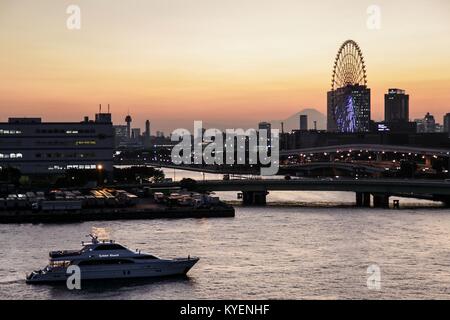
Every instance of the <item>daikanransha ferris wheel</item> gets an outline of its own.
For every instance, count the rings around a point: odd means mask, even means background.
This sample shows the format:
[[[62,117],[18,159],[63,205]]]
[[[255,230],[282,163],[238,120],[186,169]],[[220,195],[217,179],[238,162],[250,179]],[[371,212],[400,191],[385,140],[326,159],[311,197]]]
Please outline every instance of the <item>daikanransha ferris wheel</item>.
[[[369,130],[370,116],[370,89],[367,88],[367,78],[365,62],[362,52],[358,44],[352,40],[348,40],[342,44],[336,56],[334,64],[332,77],[331,90],[328,94],[328,130],[336,132],[361,132]]]

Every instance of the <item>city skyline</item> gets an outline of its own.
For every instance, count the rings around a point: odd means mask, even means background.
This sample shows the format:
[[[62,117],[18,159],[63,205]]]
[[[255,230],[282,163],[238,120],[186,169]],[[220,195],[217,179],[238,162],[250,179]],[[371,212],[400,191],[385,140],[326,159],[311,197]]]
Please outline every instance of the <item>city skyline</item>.
[[[0,86],[0,121],[6,121],[9,116],[41,116],[49,121],[78,120],[83,114],[93,114],[99,103],[110,104],[114,123],[121,124],[129,109],[135,120],[133,126],[143,128],[146,118],[152,122],[152,131],[160,130],[168,133],[175,128],[189,126],[195,119],[214,124],[232,122],[237,127],[253,126],[264,120],[283,119],[309,106],[326,115],[326,102],[333,60],[338,45],[349,38],[356,40],[363,49],[366,60],[369,87],[372,91],[372,120],[384,120],[384,94],[390,88],[403,88],[411,95],[409,119],[422,118],[429,111],[441,122],[449,107],[450,64],[447,60],[450,50],[448,36],[449,2],[436,0],[426,3],[419,3],[378,1],[382,12],[381,30],[371,30],[366,26],[368,1],[347,1],[343,3],[311,4],[304,1],[285,1],[283,7],[271,0],[262,4],[254,1],[221,3],[214,1],[200,1],[186,8],[179,0],[164,4],[135,1],[128,7],[116,1],[76,1],[81,9],[82,21],[81,30],[68,30],[65,25],[67,1],[43,1],[38,4],[28,1],[3,1],[0,5],[0,35],[2,50],[0,65],[5,74]],[[308,32],[313,27],[314,34]]]

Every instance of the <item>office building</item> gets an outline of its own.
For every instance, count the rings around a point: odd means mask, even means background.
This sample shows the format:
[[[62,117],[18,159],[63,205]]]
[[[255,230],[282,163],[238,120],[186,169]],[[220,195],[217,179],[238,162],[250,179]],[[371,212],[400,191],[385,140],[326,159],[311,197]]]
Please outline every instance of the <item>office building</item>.
[[[444,116],[443,120],[444,132],[446,132],[450,134],[450,113],[448,113]]]
[[[143,144],[145,148],[150,148],[151,146],[151,138],[150,121],[148,120],[146,120],[145,125],[145,131],[143,137]]]
[[[82,122],[43,122],[41,118],[9,118],[8,122],[0,123],[0,168],[13,167],[18,169],[24,174],[40,174],[61,173],[68,169],[97,169],[112,172],[113,166],[114,134],[110,113],[97,113],[94,120],[90,120],[86,116]]]
[[[126,124],[127,140],[130,140],[131,138],[131,125],[132,119],[130,115],[128,114],[125,119]]]
[[[126,144],[128,140],[127,135],[127,126],[125,125],[114,125],[115,140],[115,144],[116,148],[117,148]]]
[[[307,131],[308,129],[308,116],[306,115],[300,115],[299,120],[300,121],[299,125],[299,129],[302,131]]]
[[[366,132],[370,131],[371,110],[371,90],[364,85],[347,85],[347,86],[333,90],[328,92],[327,99],[327,131],[332,132],[347,132],[351,133],[360,132]]]
[[[400,89],[389,89],[388,93],[385,96],[385,122],[389,123],[392,122],[405,122],[409,121],[409,96],[404,90]]]
[[[150,121],[148,120],[146,120],[145,125],[145,134],[144,132],[145,137],[149,137],[148,138],[151,136],[150,125]]]
[[[131,140],[135,141],[133,142],[138,142],[140,140],[141,136],[141,129],[139,128],[133,128],[131,132]]]
[[[429,113],[427,113],[424,118],[423,121],[423,127],[424,133],[432,133],[436,132],[436,122],[434,116]]]
[[[260,122],[258,125],[258,129],[259,145],[261,145],[262,144],[264,140],[266,140],[267,146],[270,147],[271,145],[271,124],[267,122]],[[259,131],[262,130],[266,130],[266,133],[263,137]]]

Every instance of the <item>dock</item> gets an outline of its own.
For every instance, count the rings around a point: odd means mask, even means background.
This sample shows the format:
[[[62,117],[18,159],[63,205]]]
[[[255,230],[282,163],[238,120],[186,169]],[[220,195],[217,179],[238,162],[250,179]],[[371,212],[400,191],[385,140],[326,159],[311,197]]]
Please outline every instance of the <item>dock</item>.
[[[62,223],[92,221],[125,220],[169,219],[183,219],[192,218],[196,219],[207,218],[231,218],[235,216],[235,209],[231,206],[218,206],[207,208],[177,207],[158,207],[152,208],[114,208],[92,209],[85,209],[74,211],[34,212],[30,210],[4,211],[0,212],[0,223]]]
[[[166,191],[166,193],[158,192],[145,194],[144,190],[137,190],[142,196],[138,196],[125,190],[100,188],[81,191],[77,190],[53,190],[49,192],[40,192],[12,193],[0,198],[0,223],[55,223],[112,220],[174,219],[198,218],[227,218],[235,216],[235,211],[233,207],[223,202],[218,197],[193,192],[181,191],[176,192]]]

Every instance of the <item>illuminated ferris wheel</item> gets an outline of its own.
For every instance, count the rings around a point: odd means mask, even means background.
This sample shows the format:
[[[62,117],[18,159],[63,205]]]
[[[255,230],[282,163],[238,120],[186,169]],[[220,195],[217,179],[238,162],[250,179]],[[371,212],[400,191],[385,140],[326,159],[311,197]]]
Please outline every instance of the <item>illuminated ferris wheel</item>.
[[[363,54],[358,44],[352,40],[347,40],[340,48],[336,57],[333,70],[332,81],[332,91],[348,86],[361,85],[367,86],[367,80],[366,69]]]
[[[367,122],[370,116],[365,116],[368,112],[368,108],[363,105],[358,97],[357,92],[363,92],[367,86],[367,80],[366,69],[363,55],[359,46],[354,40],[348,40],[342,44],[336,56],[333,69],[331,89],[329,99],[329,112],[332,116],[334,125],[329,128],[333,131],[344,132],[350,132],[365,131],[368,126]]]

